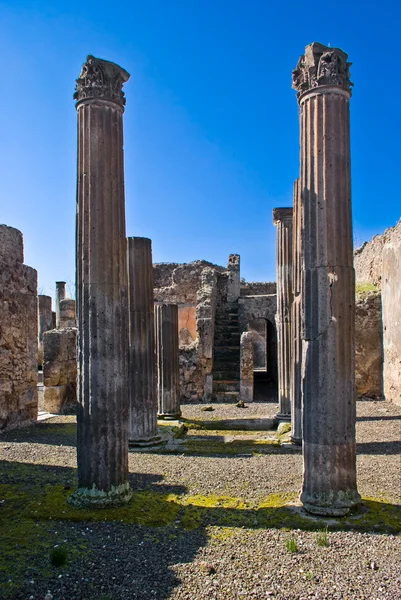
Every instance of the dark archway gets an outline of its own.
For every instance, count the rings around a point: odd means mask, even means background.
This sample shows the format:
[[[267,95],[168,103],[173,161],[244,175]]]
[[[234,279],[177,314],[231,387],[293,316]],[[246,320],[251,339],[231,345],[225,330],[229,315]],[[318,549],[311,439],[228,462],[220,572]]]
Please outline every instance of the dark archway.
[[[277,401],[278,370],[277,355],[277,334],[275,324],[267,318],[256,318],[249,322],[248,326],[248,330],[254,333],[253,347],[254,353],[254,396],[255,400],[268,400]]]

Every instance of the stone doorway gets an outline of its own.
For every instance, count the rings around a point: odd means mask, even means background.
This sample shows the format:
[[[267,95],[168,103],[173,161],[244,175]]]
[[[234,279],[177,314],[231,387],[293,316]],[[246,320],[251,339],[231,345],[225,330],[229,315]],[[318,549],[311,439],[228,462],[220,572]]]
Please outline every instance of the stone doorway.
[[[253,343],[254,361],[254,396],[255,400],[269,400],[276,401],[277,397],[278,368],[277,357],[277,334],[275,324],[267,318],[256,318],[249,322],[248,326],[248,330],[254,333]]]

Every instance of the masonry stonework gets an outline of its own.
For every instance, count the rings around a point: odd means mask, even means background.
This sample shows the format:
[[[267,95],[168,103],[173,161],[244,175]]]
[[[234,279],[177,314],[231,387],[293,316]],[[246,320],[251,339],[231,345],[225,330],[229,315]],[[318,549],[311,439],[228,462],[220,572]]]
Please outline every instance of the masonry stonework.
[[[37,378],[38,360],[38,319],[37,274],[36,270],[23,264],[23,236],[19,230],[0,224],[0,417],[0,431],[25,425],[36,420],[38,408]]]
[[[371,291],[366,293],[356,293],[356,300],[355,327],[355,347],[356,391],[358,397],[378,398],[382,396],[383,390],[383,340],[382,321],[381,296],[380,292]]]
[[[77,328],[67,328],[65,329],[56,329],[48,331],[43,334],[43,372],[44,394],[44,408],[47,412],[57,414],[63,414],[72,412],[76,412],[77,404],[76,382],[77,376],[77,355],[76,351],[77,335]]]

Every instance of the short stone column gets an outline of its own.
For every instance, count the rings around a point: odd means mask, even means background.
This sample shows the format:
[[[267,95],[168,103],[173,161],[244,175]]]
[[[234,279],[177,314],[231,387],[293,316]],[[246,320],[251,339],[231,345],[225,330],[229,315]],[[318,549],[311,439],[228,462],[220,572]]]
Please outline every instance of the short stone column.
[[[76,327],[76,304],[75,300],[68,298],[63,299],[65,300],[60,301],[59,306],[59,316],[60,329],[72,327]]]
[[[274,208],[273,213],[273,221],[277,228],[276,249],[277,289],[277,313],[276,317],[277,329],[278,375],[278,389],[279,411],[276,417],[279,421],[291,421],[291,401],[290,397],[291,377],[291,313],[293,292],[292,285],[292,242],[293,208]]]
[[[55,305],[56,311],[56,329],[60,328],[60,302],[65,299],[66,295],[66,282],[62,281],[57,281],[56,284]]]
[[[177,305],[169,304],[157,304],[155,308],[156,348],[157,382],[158,410],[158,417],[164,419],[178,419],[181,415],[179,392],[180,388],[179,373],[179,352],[178,329],[178,309]]]
[[[150,239],[139,237],[131,237],[127,239],[128,261],[129,299],[129,370],[130,392],[129,421],[129,446],[138,447],[154,445],[161,441],[157,425],[157,395],[154,314],[152,252]]]
[[[76,505],[106,506],[127,502],[131,495],[128,479],[128,409],[129,405],[128,364],[128,278],[125,221],[123,134],[123,116],[125,101],[122,85],[129,79],[129,73],[114,63],[88,56],[79,76],[74,96],[78,115],[78,155],[76,277],[78,328],[78,387],[77,440],[78,490],[70,499]]]
[[[38,338],[39,342],[42,342],[44,332],[54,329],[53,328],[52,300],[51,296],[43,295],[38,295],[38,314],[39,318],[38,323]]]
[[[356,410],[355,377],[355,292],[351,206],[349,103],[351,91],[348,57],[342,50],[314,43],[307,47],[293,74],[293,86],[298,92],[301,126],[302,260],[302,296],[303,346],[302,369],[304,405],[303,410],[303,444],[304,476],[301,500],[308,511],[319,515],[340,516],[347,514],[360,500],[356,484],[356,455],[355,432]]]
[[[248,403],[253,402],[254,396],[254,367],[253,332],[247,331],[242,333],[240,341],[240,390],[239,399],[241,402]]]
[[[290,390],[291,404],[291,439],[294,444],[302,445],[302,390],[301,379],[302,345],[301,308],[301,212],[302,208],[301,203],[301,191],[299,178],[294,182],[293,236],[293,250],[292,254],[293,258],[293,294],[291,326],[292,330],[291,335],[291,343],[292,347],[291,356],[291,386]]]

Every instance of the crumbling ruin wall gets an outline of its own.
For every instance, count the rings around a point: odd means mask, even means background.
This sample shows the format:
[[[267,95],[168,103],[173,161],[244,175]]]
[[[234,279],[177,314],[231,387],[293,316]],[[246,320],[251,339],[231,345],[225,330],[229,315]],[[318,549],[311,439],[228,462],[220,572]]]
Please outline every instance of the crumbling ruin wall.
[[[276,282],[247,282],[241,281],[240,296],[266,295],[272,295],[276,294]]]
[[[356,279],[357,284],[369,283],[381,290],[383,259],[383,252],[386,244],[391,244],[393,240],[399,239],[401,232],[401,219],[395,226],[387,229],[383,234],[374,236],[370,242],[366,242],[359,248],[354,251],[354,263]]]
[[[77,328],[66,328],[48,331],[43,334],[43,351],[44,359],[43,372],[44,394],[44,408],[47,412],[55,414],[64,414],[70,412],[75,412],[77,399],[76,387],[77,371],[77,350],[76,346],[77,338]]]
[[[401,279],[401,220],[393,227],[388,229],[381,235],[376,236],[370,241],[354,252],[354,261],[356,273],[357,289],[363,289],[363,284],[372,284],[382,291],[382,322],[383,344],[383,392],[386,399],[401,404],[401,305],[400,301]]]
[[[38,403],[37,382],[38,328],[37,274],[36,270],[23,264],[23,236],[19,230],[0,224],[0,431],[28,424],[37,419]]]
[[[239,324],[241,333],[248,330],[248,324],[257,319],[263,319],[268,320],[274,324],[277,310],[277,298],[275,294],[269,295],[247,296],[239,298]]]
[[[261,364],[257,364],[259,357],[263,357],[264,367],[270,380],[277,381],[277,334],[276,327],[277,297],[274,293],[269,295],[258,295],[239,297],[239,321],[240,333],[247,331],[253,331],[252,339],[254,352],[255,368],[260,368]],[[261,320],[265,321],[265,336],[261,335],[261,331],[256,322]]]
[[[178,304],[179,332],[180,392],[182,400],[193,401],[208,397],[208,390],[211,385],[211,377],[214,323],[215,303],[215,289],[217,272],[225,272],[224,268],[205,261],[201,260],[183,264],[171,263],[153,264],[154,286],[154,297],[157,302]]]
[[[202,271],[206,268],[211,268],[219,272],[225,272],[224,268],[203,260],[200,260],[189,263],[178,264],[176,263],[158,263],[153,265],[153,273],[155,301],[167,303],[172,303],[180,305],[191,305],[196,306],[197,302],[197,294],[201,284]]]
[[[385,398],[401,405],[401,228],[400,223],[386,242],[383,249],[382,270],[382,299],[383,321],[383,385]]]
[[[381,396],[383,384],[382,378],[383,364],[382,318],[381,303],[381,296],[380,292],[372,292],[365,293],[357,293],[356,298],[355,330],[356,366],[356,388],[358,397],[363,397],[376,398]]]

